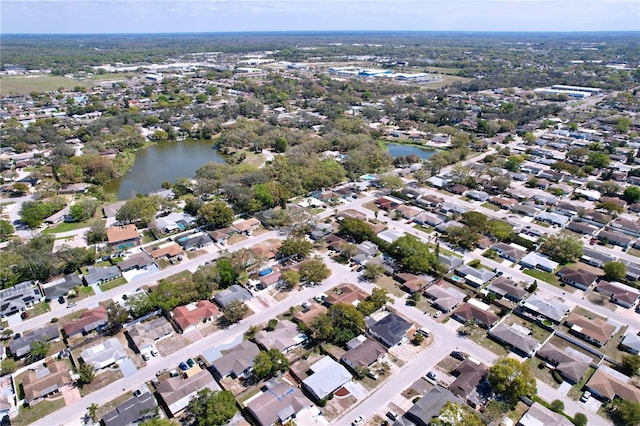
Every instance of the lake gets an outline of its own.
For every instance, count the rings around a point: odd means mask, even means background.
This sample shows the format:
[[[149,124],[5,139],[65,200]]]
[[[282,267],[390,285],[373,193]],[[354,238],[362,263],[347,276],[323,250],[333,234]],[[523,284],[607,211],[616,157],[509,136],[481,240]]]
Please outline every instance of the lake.
[[[138,193],[143,194],[160,189],[163,182],[167,181],[173,183],[180,177],[194,178],[197,169],[206,163],[212,161],[219,163],[225,163],[224,158],[214,149],[212,141],[185,140],[180,142],[162,142],[138,151],[134,164],[122,177],[109,183],[105,188],[105,192],[117,193],[118,200],[125,200],[135,197]]]
[[[433,149],[427,148],[423,148],[413,145],[408,145],[393,143],[388,143],[387,146],[388,152],[395,158],[401,156],[406,156],[412,154],[416,155],[423,160],[426,160],[435,154],[438,151]]]

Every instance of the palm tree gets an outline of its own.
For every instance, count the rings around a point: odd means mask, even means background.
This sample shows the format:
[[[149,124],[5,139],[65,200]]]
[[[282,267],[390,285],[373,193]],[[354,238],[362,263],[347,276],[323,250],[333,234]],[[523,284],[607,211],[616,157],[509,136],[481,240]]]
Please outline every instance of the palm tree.
[[[99,407],[96,403],[92,403],[87,409],[90,418],[91,417],[95,422],[95,419],[96,413]]]

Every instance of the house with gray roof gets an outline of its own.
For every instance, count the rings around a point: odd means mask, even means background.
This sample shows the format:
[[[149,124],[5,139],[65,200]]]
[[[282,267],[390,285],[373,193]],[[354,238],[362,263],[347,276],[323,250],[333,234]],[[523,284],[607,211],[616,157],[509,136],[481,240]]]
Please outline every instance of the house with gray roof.
[[[43,341],[47,342],[59,339],[60,335],[59,331],[56,325],[52,324],[36,330],[19,338],[12,341],[7,347],[10,354],[16,358],[20,358],[29,354],[30,353],[32,344]]]
[[[456,268],[463,264],[464,259],[453,254],[449,255],[444,255],[446,254],[439,253],[438,258],[439,262],[447,268],[447,271],[451,271],[451,270]]]
[[[313,373],[302,381],[303,387],[307,390],[312,397],[319,401],[325,398],[331,393],[335,391],[353,379],[351,375],[345,367],[338,363],[328,356],[323,356],[320,360],[311,365],[309,369]]]
[[[535,218],[540,221],[549,223],[557,226],[564,227],[568,223],[570,219],[566,216],[557,213],[541,212]]]
[[[105,368],[128,356],[127,355],[123,346],[117,338],[113,337],[106,340],[99,344],[90,347],[84,350],[80,353],[80,357],[86,364],[90,364],[97,370]]]
[[[219,292],[214,295],[214,301],[222,308],[224,308],[230,304],[230,303],[238,300],[243,302],[252,298],[251,293],[243,287],[237,284],[234,284],[228,288]]]
[[[502,322],[489,331],[489,336],[500,342],[509,346],[512,351],[524,355],[528,357],[532,357],[539,345],[538,341],[527,333],[523,332],[522,327],[509,326]]]
[[[313,405],[311,401],[306,397],[298,387],[284,381],[273,380],[265,382],[262,393],[250,399],[246,404],[246,408],[248,412],[256,421],[259,426],[270,426],[278,424],[288,424],[291,419],[295,418],[297,413]]]
[[[593,236],[599,229],[596,227],[585,222],[575,221],[577,220],[573,220],[567,224],[566,229],[567,229],[580,234]]]
[[[621,218],[617,218],[611,223],[611,227],[618,231],[636,238],[640,237],[640,224],[636,221],[632,221],[627,219]]]
[[[439,280],[438,282],[425,289],[423,294],[430,299],[433,307],[446,313],[454,309],[463,301],[466,296],[466,294],[454,288],[447,286],[443,280]]]
[[[601,268],[605,263],[610,262],[616,261],[618,258],[607,253],[601,252],[598,250],[587,247],[583,247],[583,254],[580,259],[583,262],[596,267]]]
[[[457,227],[465,227],[463,226],[465,225],[460,222],[454,220],[450,220],[448,221],[440,224],[435,227],[435,230],[441,233],[446,233],[448,228]]]
[[[361,368],[365,368],[376,362],[381,360],[386,355],[387,351],[385,347],[376,341],[367,338],[356,346],[344,353],[340,360],[344,364],[355,370],[357,367]]]
[[[522,249],[506,243],[499,242],[491,246],[491,249],[498,253],[502,258],[509,260],[512,262],[516,262],[526,255],[526,250]]]
[[[636,263],[630,261],[624,260],[620,260],[626,265],[627,269],[627,273],[625,277],[627,280],[636,281],[640,279],[640,266]]]
[[[256,344],[248,340],[244,340],[240,343],[227,350],[225,354],[210,362],[216,376],[220,379],[229,376],[233,378],[245,378],[250,377],[252,372],[254,359],[260,350]]]
[[[432,418],[437,416],[442,408],[447,402],[451,402],[464,405],[465,401],[454,395],[453,393],[439,385],[436,385],[424,396],[414,403],[412,407],[402,417],[417,426],[430,426]]]
[[[535,402],[528,410],[518,422],[517,426],[538,426],[543,425],[566,426],[571,426],[574,424],[560,414],[552,411],[539,403]]]
[[[546,257],[536,252],[530,252],[521,259],[519,263],[522,265],[531,269],[539,269],[548,272],[553,272],[559,265],[558,263],[553,261]]]
[[[303,344],[308,339],[306,335],[300,332],[297,325],[290,321],[281,320],[272,331],[262,330],[255,334],[254,340],[266,350],[275,349],[282,353],[287,353]]]
[[[171,415],[175,416],[186,408],[193,397],[200,391],[205,389],[209,389],[213,391],[220,391],[221,389],[209,372],[205,370],[201,370],[195,374],[182,376],[171,377],[159,383],[156,387],[158,393]]]
[[[615,245],[625,248],[629,246],[634,242],[634,238],[617,232],[612,232],[605,230],[601,230],[597,236],[597,238],[601,241]]]
[[[134,425],[157,416],[159,410],[155,399],[151,393],[145,392],[122,403],[113,410],[104,415],[101,420],[101,424],[105,426],[125,426]]]
[[[519,302],[526,297],[528,293],[522,286],[508,278],[503,276],[500,276],[492,281],[487,288],[487,290],[501,297],[504,297],[515,302]]]
[[[624,337],[620,343],[620,348],[632,354],[636,355],[640,355],[640,336],[629,331]]]
[[[547,343],[537,351],[537,356],[555,367],[556,371],[567,381],[573,384],[578,383],[582,378],[590,365],[590,361],[589,357],[572,348],[559,348],[551,343]]]
[[[0,290],[0,318],[2,318],[24,311],[42,300],[42,295],[35,281],[24,281],[12,287]]]
[[[180,244],[185,251],[190,250],[194,250],[199,249],[213,245],[213,241],[210,236],[202,232],[199,232],[194,234],[187,237],[177,239],[178,244]]]
[[[413,326],[413,324],[394,313],[389,313],[378,321],[370,318],[365,319],[369,333],[387,347],[392,347],[407,341],[407,333]]]
[[[117,265],[119,269],[123,272],[135,269],[137,270],[144,269],[148,269],[156,265],[152,257],[145,251],[141,251],[130,256],[126,259],[121,262]]]
[[[433,213],[424,212],[419,214],[413,218],[413,222],[422,225],[426,225],[434,227],[439,225],[443,223],[446,219],[438,215]]]
[[[474,268],[470,266],[466,265],[462,265],[456,269],[456,274],[464,278],[465,278],[466,282],[475,287],[479,287],[483,285],[495,277],[496,273],[486,269],[482,268]]]
[[[565,316],[570,312],[570,307],[556,299],[544,299],[536,295],[532,295],[520,305],[527,312],[544,317],[556,323],[560,323]]]
[[[445,202],[440,206],[440,210],[444,213],[465,214],[468,210],[468,209],[458,204],[451,202]]]
[[[489,200],[490,196],[489,194],[483,191],[473,190],[469,190],[471,191],[467,191],[466,196],[474,200],[482,202],[485,202]]]
[[[70,290],[72,290],[74,287],[83,285],[84,283],[81,277],[76,273],[65,275],[63,279],[43,285],[43,291],[45,295],[46,300],[50,301],[58,299],[61,296],[66,296]]]
[[[117,278],[121,277],[121,272],[118,266],[101,267],[97,266],[89,266],[87,269],[87,274],[84,274],[83,278],[86,284],[89,285],[100,284],[117,279]]]

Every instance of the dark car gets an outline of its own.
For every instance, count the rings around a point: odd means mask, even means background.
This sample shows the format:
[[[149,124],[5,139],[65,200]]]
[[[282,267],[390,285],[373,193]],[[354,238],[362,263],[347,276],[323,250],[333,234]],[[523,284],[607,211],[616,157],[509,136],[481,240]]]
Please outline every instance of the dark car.
[[[464,353],[459,351],[452,351],[450,355],[452,357],[461,361],[466,359],[467,357],[468,356]]]
[[[23,320],[28,318],[28,313],[23,311],[20,315]]]
[[[60,296],[58,299],[58,303],[60,304],[64,304],[65,303],[65,299],[64,296]]]

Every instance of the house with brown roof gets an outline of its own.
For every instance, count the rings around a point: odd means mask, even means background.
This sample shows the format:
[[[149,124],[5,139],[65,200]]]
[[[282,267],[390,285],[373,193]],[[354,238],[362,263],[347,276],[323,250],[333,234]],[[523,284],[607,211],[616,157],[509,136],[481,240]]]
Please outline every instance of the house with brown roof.
[[[553,366],[554,366],[556,371],[567,381],[573,384],[577,383],[581,380],[589,366],[590,363],[587,356],[583,355],[585,358],[581,359],[575,354],[570,352],[567,348],[561,349],[551,343],[547,343],[539,349],[536,353],[537,356]]]
[[[629,309],[633,308],[637,303],[640,298],[640,292],[624,284],[615,282],[609,282],[602,279],[597,285],[595,289],[596,292],[603,294],[609,297],[612,302]]]
[[[220,313],[219,309],[211,302],[207,300],[202,300],[196,303],[192,303],[188,305],[176,307],[171,313],[172,318],[182,332],[183,333],[188,332],[195,329],[198,324],[210,321],[216,318]]]
[[[227,240],[231,235],[236,233],[237,231],[234,227],[230,226],[232,227],[228,227],[210,231],[207,234],[216,242],[223,242]]]
[[[181,255],[184,253],[181,246],[174,242],[169,242],[156,247],[152,250],[149,251],[149,255],[155,260],[165,257],[166,258],[172,258]]]
[[[338,303],[349,304],[356,304],[364,300],[368,297],[368,294],[354,284],[344,283],[332,289],[325,300],[326,304],[333,305]]]
[[[588,318],[573,311],[565,321],[565,324],[570,328],[569,332],[588,342],[600,347],[606,344],[617,328],[613,325],[599,318]]]
[[[478,386],[488,372],[486,368],[480,363],[468,357],[457,366],[453,374],[458,377],[448,386],[449,391],[463,400],[472,407],[476,407],[481,403],[481,399],[477,391]]]
[[[302,392],[299,388],[288,382],[271,380],[265,384],[263,392],[259,395],[254,397],[245,405],[248,412],[260,426],[270,426],[278,424],[288,424],[290,419],[295,418],[297,413],[313,405],[313,404]]]
[[[508,210],[512,208],[517,202],[516,200],[508,198],[504,198],[495,196],[491,198],[489,202],[495,205],[496,205],[502,209]]]
[[[386,211],[396,210],[399,206],[403,204],[400,200],[393,199],[388,197],[380,197],[373,201],[378,207],[379,208]]]
[[[315,303],[311,303],[310,306],[300,311],[294,313],[293,317],[296,322],[301,323],[309,327],[310,327],[314,319],[320,315],[327,313],[327,308],[321,304]]]
[[[141,237],[135,225],[131,224],[123,226],[113,226],[106,229],[108,243],[111,248],[115,250],[123,250],[140,245]]]
[[[493,293],[501,297],[504,297],[515,302],[519,302],[526,297],[528,293],[522,285],[504,276],[500,276],[495,279],[491,282],[487,288],[488,291]]]
[[[640,389],[630,383],[630,378],[609,369],[605,366],[600,366],[585,385],[593,395],[606,402],[610,401],[617,397],[623,400],[640,403]]]
[[[498,321],[499,317],[487,309],[486,310],[473,303],[466,302],[456,309],[453,314],[453,318],[463,323],[474,320],[477,324],[486,329],[490,328]]]
[[[173,335],[174,330],[170,322],[164,317],[158,317],[154,319],[136,324],[127,330],[127,333],[137,348],[139,352],[141,352],[156,344],[157,342]]]
[[[247,235],[250,235],[256,230],[260,227],[260,221],[255,218],[250,218],[245,220],[239,221],[232,225],[239,233],[243,233]]]
[[[394,276],[395,280],[399,282],[405,290],[411,294],[422,291],[422,290],[428,283],[426,279],[415,275],[410,273],[399,273]]]
[[[282,320],[284,321],[279,321],[275,328],[271,331],[263,330],[255,334],[254,340],[261,346],[267,350],[275,349],[282,353],[286,353],[298,347],[307,340],[307,336],[301,333],[298,329],[297,325],[289,321]]]
[[[241,343],[228,349],[225,354],[210,362],[216,377],[221,379],[230,376],[233,378],[246,378],[251,376],[254,360],[260,351],[256,344],[248,340],[243,340]]]
[[[29,406],[33,406],[48,396],[59,392],[69,387],[73,384],[69,367],[69,364],[65,361],[50,362],[44,367],[38,370],[29,370],[23,379],[22,384],[24,393],[25,401]]]
[[[374,363],[381,360],[387,353],[386,348],[381,344],[374,340],[369,339],[365,339],[362,343],[344,353],[340,360],[344,364],[355,370],[358,368],[368,367]]]
[[[205,389],[209,389],[213,391],[218,391],[222,390],[207,370],[202,370],[195,374],[184,378],[183,376],[171,377],[159,383],[156,387],[157,392],[169,411],[167,414],[174,416],[184,410],[188,405],[191,399],[200,391]]]
[[[594,282],[598,277],[598,275],[583,269],[573,269],[567,266],[563,266],[557,273],[561,280],[561,281],[571,285],[579,289],[583,290],[587,290]]]
[[[105,327],[108,323],[107,308],[101,305],[97,307],[86,311],[82,313],[81,317],[67,324],[63,328],[64,332],[67,337],[71,337],[80,334],[87,334],[94,330],[99,330]]]

